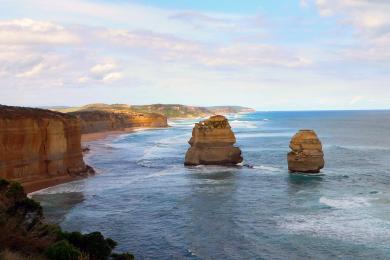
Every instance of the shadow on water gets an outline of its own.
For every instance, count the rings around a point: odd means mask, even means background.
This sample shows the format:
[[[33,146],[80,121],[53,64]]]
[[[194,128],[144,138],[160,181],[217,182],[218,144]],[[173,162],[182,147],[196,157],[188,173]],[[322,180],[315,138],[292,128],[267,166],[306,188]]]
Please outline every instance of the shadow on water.
[[[232,171],[226,171],[220,170],[222,171],[210,172],[195,172],[190,175],[192,179],[193,178],[196,179],[221,180],[225,180],[232,179],[236,176],[234,175],[238,172]]]
[[[238,181],[240,169],[232,167],[206,167],[189,169],[188,177],[191,182],[187,204],[188,208],[188,224],[186,229],[183,233],[186,241],[189,241],[189,250],[201,260],[207,255],[210,259],[222,259],[226,248],[238,251],[237,246],[234,244],[235,238],[233,230],[237,228],[235,220],[237,207],[236,203],[236,199],[238,188]]]
[[[288,183],[289,189],[291,193],[296,193],[302,191],[302,190],[313,189],[317,188],[322,185],[322,183],[324,179],[324,175],[322,174],[302,174],[290,173],[288,177]]]
[[[84,194],[81,192],[65,192],[67,193],[44,194],[36,194],[31,197],[40,202],[44,210],[45,219],[50,223],[54,223],[56,224],[61,223],[64,219],[65,215],[74,207],[85,200]]]

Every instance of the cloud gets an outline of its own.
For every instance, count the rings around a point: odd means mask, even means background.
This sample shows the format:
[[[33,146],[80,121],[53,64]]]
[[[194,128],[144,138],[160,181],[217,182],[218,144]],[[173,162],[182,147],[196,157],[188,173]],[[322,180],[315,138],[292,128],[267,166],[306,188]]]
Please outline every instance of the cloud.
[[[342,20],[355,26],[360,30],[375,29],[380,29],[384,27],[388,27],[390,24],[390,18],[388,14],[390,10],[390,2],[386,0],[316,0],[316,5],[318,9],[322,15],[335,15],[340,14],[343,16]]]
[[[320,106],[325,107],[329,104],[344,106],[352,99],[350,92],[366,98],[354,102],[363,106],[371,97],[369,92],[384,93],[389,77],[386,73],[390,60],[387,12],[388,1],[346,0],[297,0],[306,10],[287,10],[284,2],[253,11],[249,14],[159,8],[148,5],[134,4],[134,1],[110,1],[72,0],[64,1],[32,0],[21,1],[3,0],[4,15],[0,16],[0,52],[0,99],[7,101],[7,97],[13,96],[16,101],[20,98],[14,91],[19,88],[21,94],[28,90],[43,89],[39,94],[52,93],[76,93],[89,100],[100,94],[102,102],[109,98],[117,102],[126,98],[144,102],[183,102],[192,103],[233,102],[251,102],[256,105],[275,107],[284,105],[317,107],[319,97],[336,102],[325,102]],[[311,15],[315,5],[321,15]],[[388,100],[389,95],[385,93],[378,100]],[[223,101],[219,101],[220,93],[224,93]],[[61,103],[64,96],[57,94]],[[292,24],[297,15],[299,22]],[[334,99],[335,93],[343,98]],[[75,103],[73,96],[67,99]],[[14,19],[27,16],[29,19]],[[318,93],[317,97],[312,97],[313,93]],[[111,87],[117,87],[115,93]]]
[[[0,44],[10,44],[14,45],[19,44],[51,44],[55,45],[60,44],[72,44],[80,42],[80,38],[76,34],[72,33],[61,26],[57,24],[49,22],[38,21],[30,19],[15,19],[17,20],[0,21]]]
[[[302,55],[297,55],[281,46],[267,44],[255,43],[240,44],[236,43],[224,44],[215,44],[211,45],[206,43],[186,40],[167,34],[161,34],[148,31],[137,32],[133,32],[125,30],[108,30],[99,32],[99,37],[108,41],[116,45],[127,47],[129,50],[144,51],[163,61],[175,61],[182,62],[210,67],[215,67],[228,66],[237,68],[251,66],[255,65],[260,66],[271,66],[294,67],[307,66],[310,62],[310,58]]]
[[[192,11],[180,11],[182,12],[177,12],[169,16],[169,19],[192,26],[196,30],[202,30],[214,32],[229,32],[230,34],[237,33],[262,32],[263,28],[263,17],[256,15],[249,16],[237,15],[227,15],[211,13],[204,13]]]
[[[106,63],[102,64],[97,64],[90,69],[90,72],[96,75],[100,75],[104,74],[108,72],[110,72],[116,68],[118,66],[114,63]]]
[[[109,73],[105,75],[104,76],[102,80],[107,83],[110,83],[118,80],[122,78],[123,77],[122,73],[118,72],[113,72]]]
[[[351,46],[347,49],[341,51],[340,53],[348,58],[372,61],[383,61],[388,62],[390,59],[390,1],[384,0],[316,0],[315,4],[319,11],[320,15],[325,16],[333,16],[337,18],[341,26],[345,27],[347,25],[351,26],[354,30],[354,34],[358,41],[355,45]]]
[[[105,63],[97,64],[90,68],[90,74],[88,78],[88,76],[84,76],[79,79],[80,84],[81,83],[85,83],[90,79],[99,80],[105,83],[111,83],[123,78],[123,74],[119,71],[118,70],[118,66],[116,63],[112,62],[109,62]]]
[[[44,65],[41,63],[34,65],[30,70],[17,74],[17,77],[29,77],[36,76],[40,74],[44,68]]]

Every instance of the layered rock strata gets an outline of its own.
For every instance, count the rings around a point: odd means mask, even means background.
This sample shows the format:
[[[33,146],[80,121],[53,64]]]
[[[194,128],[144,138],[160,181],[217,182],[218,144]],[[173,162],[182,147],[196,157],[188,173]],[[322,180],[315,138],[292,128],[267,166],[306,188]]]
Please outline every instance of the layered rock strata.
[[[85,134],[111,131],[124,130],[128,128],[139,127],[166,127],[168,126],[166,117],[162,115],[150,113],[142,113],[120,112],[105,111],[93,110],[88,110],[84,111],[80,111],[69,113],[79,118],[81,123],[81,133]]]
[[[324,154],[322,149],[322,145],[319,139],[316,134],[313,130],[301,130],[293,136],[290,143],[290,147],[292,151],[288,153],[288,167],[290,172],[315,173],[319,173],[324,166]]]
[[[234,165],[242,162],[241,150],[237,147],[233,146],[236,141],[236,139],[227,119],[223,116],[218,115],[211,117],[207,120],[196,123],[193,129],[191,138],[189,142],[191,146],[188,150],[185,157],[185,165]]]
[[[81,148],[81,137],[79,120],[73,116],[47,110],[27,108],[3,106],[0,105],[0,178],[4,178],[10,180],[20,181],[28,193],[29,192],[68,181],[79,176],[84,176],[94,172],[92,169],[84,164]]]

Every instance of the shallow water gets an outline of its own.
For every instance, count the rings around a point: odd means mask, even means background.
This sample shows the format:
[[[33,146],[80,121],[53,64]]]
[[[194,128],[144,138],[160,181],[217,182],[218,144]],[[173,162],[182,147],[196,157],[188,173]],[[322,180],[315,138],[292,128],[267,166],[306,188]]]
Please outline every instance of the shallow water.
[[[390,111],[336,111],[332,112],[261,112],[231,117],[230,121],[245,159],[244,163],[254,165],[253,169],[242,167],[218,167],[214,166],[184,167],[183,161],[194,120],[183,120],[171,122],[172,128],[141,131],[89,143],[92,149],[86,160],[100,173],[94,177],[54,187],[37,193],[34,197],[42,202],[47,215],[50,221],[58,221],[65,230],[88,232],[99,230],[119,242],[118,251],[131,251],[139,259],[352,259],[389,259],[390,250]],[[311,177],[288,174],[286,159],[290,137],[300,128],[315,129],[324,145],[326,166],[321,175]]]

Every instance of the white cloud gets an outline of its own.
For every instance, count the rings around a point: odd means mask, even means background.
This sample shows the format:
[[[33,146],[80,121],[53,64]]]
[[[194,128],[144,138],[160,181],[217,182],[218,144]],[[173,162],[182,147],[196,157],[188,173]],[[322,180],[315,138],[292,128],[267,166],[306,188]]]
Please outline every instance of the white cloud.
[[[97,75],[101,75],[105,73],[110,72],[116,68],[118,66],[114,63],[105,63],[103,64],[97,64],[90,69],[90,72]]]
[[[30,19],[16,19],[18,20],[0,21],[0,44],[14,44],[12,45],[21,44],[72,44],[80,42],[80,38],[75,34],[67,30],[63,27],[56,24],[50,22],[46,22],[38,21]]]
[[[62,90],[65,94],[74,89],[88,98],[100,95],[103,102],[109,98],[120,100],[133,97],[138,102],[168,102],[219,102],[250,102],[258,106],[297,105],[317,107],[319,97],[333,101],[335,93],[343,96],[334,103],[326,102],[320,106],[345,106],[351,101],[359,105],[367,103],[372,88],[384,92],[387,76],[379,71],[378,78],[367,72],[367,76],[349,81],[355,74],[375,69],[375,66],[367,65],[367,61],[380,61],[385,65],[390,59],[386,0],[369,1],[365,0],[300,0],[301,5],[307,8],[299,26],[288,24],[294,17],[276,17],[274,13],[261,15],[254,10],[251,15],[204,12],[189,10],[177,10],[138,5],[130,1],[108,1],[70,0],[66,1],[32,0],[21,1],[4,0],[3,6],[9,17],[30,17],[26,19],[0,20],[0,88],[3,92],[1,96],[5,101],[4,89],[44,89]],[[310,2],[317,6],[324,17],[306,16]],[[333,22],[339,20],[340,27],[348,36],[333,35]],[[350,93],[366,97],[358,101],[353,101]],[[355,28],[353,38],[348,34],[351,28]],[[363,88],[362,93],[356,92],[354,88]],[[18,16],[12,14],[11,10],[18,10]],[[381,8],[375,7],[375,3],[381,3]],[[98,87],[94,96],[89,94]],[[386,93],[379,99],[389,98]],[[220,93],[226,94],[221,101]],[[361,71],[354,71],[360,65]],[[118,87],[114,93],[111,87]],[[315,23],[324,20],[319,26]],[[317,93],[318,97],[310,96]]]
[[[102,80],[107,83],[110,83],[118,80],[122,78],[123,77],[122,73],[118,72],[112,72],[107,74],[103,77],[103,79]]]
[[[44,65],[41,63],[34,65],[32,68],[27,71],[17,74],[17,77],[31,77],[36,76],[40,74],[44,68]]]
[[[84,76],[80,77],[78,81],[81,83],[85,83],[89,81],[90,80],[100,81],[106,83],[111,83],[123,78],[123,73],[120,72],[118,66],[115,62],[111,61],[109,61],[105,63],[100,63],[95,65],[90,68],[89,72],[90,72],[88,76]]]
[[[341,27],[345,27],[345,25],[350,25],[354,30],[357,43],[350,47],[339,52],[347,58],[372,61],[384,61],[388,62],[390,59],[390,1],[386,0],[316,0],[315,4],[318,9],[320,14],[324,16],[333,16],[337,18]]]
[[[243,67],[256,65],[259,66],[271,66],[294,67],[307,66],[310,62],[310,58],[295,54],[280,46],[258,43],[239,44],[235,43],[209,45],[205,43],[185,40],[166,34],[159,34],[151,32],[132,32],[124,30],[106,30],[98,33],[101,38],[110,41],[114,44],[124,46],[131,50],[138,51],[142,50],[163,61],[182,61],[188,64],[194,64],[212,67],[228,66],[235,67]]]

